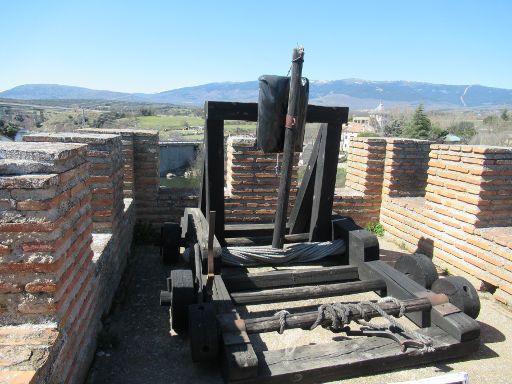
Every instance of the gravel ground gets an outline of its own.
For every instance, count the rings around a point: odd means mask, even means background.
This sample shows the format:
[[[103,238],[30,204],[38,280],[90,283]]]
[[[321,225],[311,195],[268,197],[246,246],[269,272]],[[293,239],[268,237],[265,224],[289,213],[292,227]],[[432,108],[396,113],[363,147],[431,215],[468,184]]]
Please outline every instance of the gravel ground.
[[[169,315],[166,309],[159,306],[159,291],[165,287],[165,279],[170,271],[160,263],[158,249],[150,246],[140,246],[135,249],[134,256],[126,272],[123,286],[116,297],[116,302],[110,315],[104,322],[104,330],[99,340],[99,346],[86,384],[149,383],[153,384],[186,383],[221,383],[222,379],[217,366],[199,366],[191,363],[188,339],[169,333]],[[394,371],[388,373],[344,380],[337,382],[360,384],[381,384],[431,377],[454,372],[468,371],[472,383],[512,383],[511,351],[512,327],[512,313],[492,299],[489,295],[483,294],[481,298],[482,308],[479,318],[482,327],[481,346],[477,352],[465,359]],[[341,337],[318,327],[315,331],[286,330],[282,336],[275,332],[251,337],[256,349],[271,350],[313,343],[325,343]],[[283,304],[250,305],[241,310],[245,317],[250,317],[262,312],[270,314],[284,308]],[[350,301],[373,299],[378,297],[372,293],[349,296]],[[302,305],[320,304],[323,300],[309,300],[287,304],[287,308]],[[412,326],[408,321],[404,320],[406,325]]]

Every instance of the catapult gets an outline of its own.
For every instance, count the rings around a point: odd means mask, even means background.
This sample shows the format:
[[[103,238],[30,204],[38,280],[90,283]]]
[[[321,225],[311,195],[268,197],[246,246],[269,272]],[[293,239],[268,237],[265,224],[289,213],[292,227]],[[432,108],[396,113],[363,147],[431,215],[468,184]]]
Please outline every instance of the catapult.
[[[350,218],[333,214],[332,209],[342,125],[348,121],[348,108],[309,105],[300,103],[304,98],[301,80],[303,50],[294,49],[286,114],[281,126],[283,161],[275,222],[271,224],[225,224],[224,215],[224,120],[257,121],[261,104],[207,101],[205,105],[204,160],[199,207],[186,209],[180,224],[166,222],[162,228],[161,253],[165,263],[177,263],[180,257],[180,246],[189,254],[187,267],[172,270],[167,282],[167,290],[161,293],[161,304],[170,306],[171,326],[175,332],[188,334],[193,362],[221,361],[226,381],[236,383],[322,382],[460,357],[475,351],[479,344],[480,325],[475,319],[479,310],[479,300],[475,290],[466,279],[451,276],[439,279],[432,261],[424,255],[403,255],[393,267],[380,259],[379,242],[375,235],[361,228]],[[243,263],[237,266],[227,262],[231,246],[260,252],[262,245],[277,252],[291,245],[344,244],[344,250],[327,256],[328,266],[249,273]],[[344,333],[350,338],[323,344],[299,346],[292,353],[284,350],[256,351],[251,341],[250,334],[284,331],[293,328],[309,329],[320,326]],[[291,173],[301,118],[307,123],[322,123],[291,212],[287,212]],[[286,310],[286,302],[325,297],[325,304],[318,308],[296,307],[275,315],[244,319],[237,308],[244,305],[281,302]],[[330,297],[373,291],[387,299],[360,303],[333,303]],[[392,319],[403,314],[418,327],[414,331],[407,330]],[[375,317],[385,317],[390,323],[386,330],[366,323]],[[355,330],[347,325],[356,321],[361,327]],[[267,129],[267,135],[278,134]]]

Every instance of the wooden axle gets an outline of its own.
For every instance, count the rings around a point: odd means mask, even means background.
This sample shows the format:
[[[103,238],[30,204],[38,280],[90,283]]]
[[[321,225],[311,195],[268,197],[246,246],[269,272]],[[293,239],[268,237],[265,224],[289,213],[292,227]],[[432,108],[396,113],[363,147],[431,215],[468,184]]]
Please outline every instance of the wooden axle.
[[[249,334],[270,332],[279,331],[281,327],[279,317],[274,316],[249,319],[244,321],[245,331]],[[286,315],[286,329],[299,328],[310,328],[316,320],[318,315],[318,310]],[[421,311],[428,311],[432,308],[432,304],[429,298],[422,298],[418,299],[404,300],[405,313]],[[232,316],[229,314],[225,315],[221,315],[217,317],[220,325],[225,332],[230,332],[239,331],[240,323],[233,322]],[[398,315],[400,311],[400,306],[393,302],[387,302],[378,304],[388,315]],[[365,306],[365,318],[369,319],[371,318],[380,317],[380,314],[374,309],[369,306]],[[350,313],[349,319],[354,320],[361,319],[362,315],[360,311],[354,308]]]
[[[334,266],[332,267],[325,267],[301,269],[271,271],[267,272],[255,273],[223,274],[222,277],[228,289],[235,291],[293,286],[309,284],[333,282],[338,282],[358,279],[358,268],[351,266]]]
[[[238,305],[267,303],[268,302],[277,302],[318,298],[340,295],[382,290],[387,289],[384,280],[378,279],[374,280],[370,280],[351,282],[332,284],[327,284],[310,286],[286,288],[282,288],[258,291],[236,292],[231,294],[232,300]]]
[[[226,238],[225,240],[226,246],[245,246],[266,245],[270,245],[272,241],[272,236],[245,236],[247,237],[242,237]],[[284,243],[306,242],[309,238],[309,233],[299,233],[297,234],[288,234],[284,236]]]

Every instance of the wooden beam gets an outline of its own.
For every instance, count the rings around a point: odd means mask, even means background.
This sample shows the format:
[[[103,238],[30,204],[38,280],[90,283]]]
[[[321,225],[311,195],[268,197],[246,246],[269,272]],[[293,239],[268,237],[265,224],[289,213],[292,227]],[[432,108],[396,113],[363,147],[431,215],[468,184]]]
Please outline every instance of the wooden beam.
[[[280,318],[275,316],[270,316],[266,317],[261,317],[245,319],[245,327],[248,334],[272,332],[279,331],[281,327]],[[285,329],[293,329],[295,328],[308,329],[314,324],[318,317],[318,309],[306,312],[292,313],[286,316],[286,325]],[[432,305],[429,299],[425,298],[421,299],[403,300],[404,312],[405,313],[427,310],[431,309]],[[396,316],[400,314],[400,305],[391,302],[377,304],[381,309],[389,315]],[[381,317],[378,311],[367,305],[364,308],[364,318],[368,321],[373,318]],[[356,308],[352,308],[348,317],[350,321],[362,319],[362,313]],[[325,320],[318,325],[323,326],[329,326],[332,321],[324,319]]]
[[[257,122],[258,112],[258,103],[229,102],[211,101],[205,102],[205,114],[207,118],[215,120],[240,120]],[[349,107],[332,107],[312,105],[307,106],[306,122],[311,123],[334,123],[345,124],[348,120]]]
[[[288,220],[289,230],[290,234],[305,232],[309,229],[313,200],[315,177],[320,146],[323,130],[320,129],[314,144],[309,161],[302,179],[300,187],[297,193],[296,199]]]
[[[296,286],[305,284],[324,283],[337,281],[358,280],[358,268],[351,266],[335,266],[333,267],[326,267],[302,269],[284,270],[273,271],[257,273],[223,275],[223,279],[227,287],[232,291],[237,291],[290,286]]]
[[[310,227],[310,241],[328,241],[332,240],[332,229],[331,225],[333,201],[336,179],[341,133],[341,126],[334,123],[321,126],[322,135],[316,167],[313,201],[311,212]]]
[[[288,209],[289,197],[293,165],[295,146],[299,134],[297,122],[300,115],[304,116],[303,106],[299,105],[301,98],[301,87],[302,69],[304,58],[304,52],[303,48],[295,48],[293,51],[289,94],[285,126],[285,137],[283,151],[283,159],[281,167],[280,178],[276,211],[274,222],[275,225],[273,235],[272,248],[283,249],[286,222]]]
[[[226,238],[225,241],[226,246],[245,246],[270,245],[272,242],[272,235],[268,236],[250,236],[246,237]],[[309,233],[296,233],[298,234],[285,235],[284,240],[285,243],[291,243],[304,242],[308,241],[309,237]]]
[[[256,377],[258,372],[258,359],[250,340],[245,330],[242,329],[235,331],[222,332],[223,350],[223,369],[228,380],[238,380]],[[215,275],[212,293],[212,302],[216,309],[217,315],[227,315],[233,320],[237,320],[241,318],[237,312],[222,278],[220,275]]]
[[[278,302],[319,298],[349,294],[360,293],[385,289],[386,287],[384,280],[378,279],[372,280],[350,282],[307,286],[287,288],[279,288],[267,290],[237,292],[231,293],[232,300],[238,305],[267,303],[270,302]]]
[[[225,224],[225,237],[238,237],[261,236],[271,236],[273,231],[274,225],[273,223],[242,223],[238,224]]]
[[[204,182],[205,186],[204,191],[206,196],[205,211],[206,217],[210,211],[216,211],[215,234],[221,245],[224,241],[224,222],[225,218],[224,205],[224,120],[213,120],[206,117],[204,133],[205,151]]]
[[[208,242],[209,226],[205,216],[203,214],[199,208],[186,208],[185,210],[184,217],[188,217],[187,236],[189,244],[198,243],[203,265],[202,267],[203,271],[207,271],[208,247]],[[216,236],[213,237],[213,245],[214,267],[217,272],[220,271],[221,261],[221,246]]]
[[[402,352],[398,343],[389,339],[377,337],[351,339],[322,344],[299,346],[293,349],[293,353],[290,353],[290,348],[279,350],[262,351],[259,355],[259,376],[252,379],[243,381],[243,383],[266,384],[276,384],[296,382],[299,377],[301,384],[325,382],[334,381],[356,376],[362,376],[390,370],[425,364],[469,355],[478,349],[479,343],[475,341],[459,343],[445,332],[437,327],[426,329],[419,331],[434,339],[435,351],[423,351],[409,347],[406,352]]]

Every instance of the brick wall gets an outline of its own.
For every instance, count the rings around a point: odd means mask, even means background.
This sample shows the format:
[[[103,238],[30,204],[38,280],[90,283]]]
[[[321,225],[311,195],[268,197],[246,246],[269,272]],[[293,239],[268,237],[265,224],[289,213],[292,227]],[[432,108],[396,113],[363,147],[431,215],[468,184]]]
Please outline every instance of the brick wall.
[[[0,325],[0,342],[2,346],[2,363],[0,367],[0,382],[15,383],[48,383],[61,382],[82,383],[94,354],[101,316],[110,306],[113,295],[121,277],[129,251],[135,216],[131,199],[125,199],[119,226],[115,233],[93,233],[93,215],[90,171],[94,162],[88,145],[54,142],[0,143]],[[122,196],[122,183],[112,183],[115,196]],[[105,136],[106,143],[113,138]]]
[[[123,200],[123,166],[121,137],[117,135],[109,135],[89,133],[45,133],[43,134],[33,134],[24,136],[23,140],[27,142],[63,142],[87,144],[87,160],[89,164],[89,177],[88,181],[92,194],[92,215],[94,232],[114,233],[117,229],[124,209]]]
[[[93,132],[107,134],[121,134],[123,141],[123,156],[125,160],[124,174],[125,180],[133,180],[131,184],[133,188],[133,197],[135,202],[136,216],[138,221],[151,222],[160,209],[158,205],[158,198],[160,181],[159,172],[159,133],[155,130],[110,129],[104,129],[89,128],[85,129],[80,129],[81,132]],[[125,184],[125,189],[130,186]],[[126,192],[124,196],[129,196]]]
[[[123,193],[125,198],[133,198],[134,182],[134,130],[114,129],[86,128],[77,130],[80,132],[89,133],[112,134],[121,135],[123,167]]]
[[[339,214],[351,216],[359,225],[364,226],[370,222],[377,222],[379,219],[383,182],[384,168],[384,160],[386,153],[386,141],[381,138],[361,138],[355,137],[351,139],[351,144],[347,161],[347,171],[345,187],[337,189],[334,197],[333,210]]]
[[[494,292],[495,298],[512,306],[512,248],[510,218],[512,214],[512,201],[510,197],[512,161],[512,149],[496,147],[450,145],[432,144],[431,147],[425,197],[392,197],[383,200],[380,219],[384,226],[388,237],[410,251],[418,251],[432,256],[435,263],[452,273],[465,275],[476,285]]]
[[[226,189],[225,212],[226,222],[257,222],[268,223],[273,222],[275,214],[283,154],[265,154],[256,147],[255,138],[248,136],[230,136],[227,141]],[[296,154],[292,177],[290,193],[290,208],[293,204],[297,190],[297,165],[299,156]]]
[[[429,157],[429,149],[431,142],[423,140],[387,138],[384,166],[383,185],[382,193],[384,197],[407,197],[424,196],[427,182],[427,172]]]

